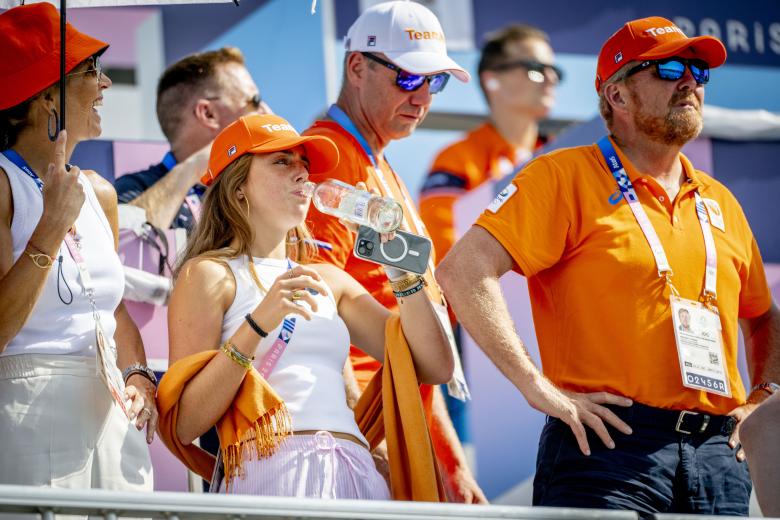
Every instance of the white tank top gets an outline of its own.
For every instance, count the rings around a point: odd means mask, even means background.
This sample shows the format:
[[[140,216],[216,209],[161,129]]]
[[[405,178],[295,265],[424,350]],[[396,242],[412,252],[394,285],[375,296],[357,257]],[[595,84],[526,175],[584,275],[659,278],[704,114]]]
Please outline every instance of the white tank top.
[[[332,296],[317,295],[318,310],[309,321],[297,315],[295,328],[290,342],[267,380],[284,401],[290,413],[295,431],[312,430],[325,430],[351,434],[368,444],[356,424],[353,411],[347,406],[343,370],[349,352],[350,338],[346,325],[339,316]],[[236,279],[236,294],[233,302],[225,314],[222,329],[222,342],[232,336],[245,319],[245,315],[253,311],[265,295],[252,280],[249,270],[247,256],[227,261]],[[276,278],[288,271],[288,260],[254,258],[255,269],[263,287],[269,288]],[[261,340],[255,355],[255,365],[259,370],[260,362],[278,336],[281,324]]]
[[[26,323],[0,355],[33,354],[58,354],[88,356],[96,356],[95,335],[95,323],[89,301],[84,293],[76,264],[63,241],[57,254],[62,257],[61,272],[59,262],[55,261],[50,269],[42,291]],[[124,275],[119,257],[114,249],[113,233],[90,182],[84,174],[80,174],[79,181],[85,192],[85,201],[75,223],[80,239],[82,255],[92,279],[102,327],[107,337],[113,340],[116,327],[114,312],[121,300],[124,290]],[[19,259],[42,215],[43,207],[42,195],[34,181],[1,153],[0,166],[6,172],[12,192],[14,212],[11,228],[14,263]],[[72,292],[72,301],[68,306],[59,298],[58,292],[66,302],[71,299],[63,277]]]

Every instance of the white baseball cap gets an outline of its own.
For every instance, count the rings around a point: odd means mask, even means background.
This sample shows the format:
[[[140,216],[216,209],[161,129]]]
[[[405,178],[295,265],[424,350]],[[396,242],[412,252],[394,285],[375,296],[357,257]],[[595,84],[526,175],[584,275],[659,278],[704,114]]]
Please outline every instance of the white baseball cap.
[[[393,63],[410,73],[426,75],[449,71],[461,82],[468,82],[471,75],[447,55],[444,32],[434,13],[421,4],[406,0],[398,0],[377,4],[364,11],[351,26],[347,34],[346,51],[382,53]]]

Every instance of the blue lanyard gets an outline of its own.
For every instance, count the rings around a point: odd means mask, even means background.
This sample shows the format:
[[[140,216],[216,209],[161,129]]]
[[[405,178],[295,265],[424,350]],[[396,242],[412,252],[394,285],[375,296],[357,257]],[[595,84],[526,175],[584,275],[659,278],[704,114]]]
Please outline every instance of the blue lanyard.
[[[33,180],[41,193],[42,193],[44,183],[36,173],[32,170],[28,164],[18,153],[11,149],[7,149],[2,152],[5,157],[13,163]]]
[[[361,146],[364,152],[368,157],[374,167],[377,168],[378,164],[367,141],[344,111],[335,104],[330,106],[327,112],[327,115],[345,129]]]
[[[621,193],[626,198],[627,202],[631,202],[638,201],[638,197],[632,184],[608,136],[604,136],[597,143],[608,167],[614,178]]]
[[[671,277],[673,272],[660,240],[640,202],[636,192],[622,164],[614,147],[608,137],[604,136],[598,141],[598,145],[607,165],[615,180],[624,198],[628,204],[649,244],[657,265],[659,276],[665,277],[667,283],[671,286]],[[714,301],[716,297],[717,265],[717,253],[706,208],[698,190],[694,190],[696,212],[704,239],[706,259],[705,279],[703,295],[706,302]]]
[[[169,152],[166,153],[161,162],[166,168],[168,172],[169,172],[179,163],[170,150]]]

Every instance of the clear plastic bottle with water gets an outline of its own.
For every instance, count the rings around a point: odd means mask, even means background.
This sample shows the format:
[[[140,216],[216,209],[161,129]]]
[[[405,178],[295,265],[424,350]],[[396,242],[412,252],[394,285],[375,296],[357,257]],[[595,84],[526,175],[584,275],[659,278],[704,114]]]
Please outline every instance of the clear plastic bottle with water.
[[[322,212],[357,224],[367,226],[381,233],[388,233],[396,230],[401,224],[403,217],[403,210],[400,204],[391,198],[375,195],[367,191],[359,190],[353,186],[334,179],[330,179],[317,185],[313,195],[313,201],[317,209]]]

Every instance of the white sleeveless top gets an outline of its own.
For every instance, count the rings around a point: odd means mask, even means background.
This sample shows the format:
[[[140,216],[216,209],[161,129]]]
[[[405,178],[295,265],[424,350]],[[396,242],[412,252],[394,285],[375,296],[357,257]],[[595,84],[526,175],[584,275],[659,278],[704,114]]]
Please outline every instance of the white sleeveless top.
[[[90,303],[84,292],[76,264],[63,241],[57,254],[62,257],[61,274],[58,260],[52,265],[42,291],[26,323],[6,347],[1,356],[21,354],[59,354],[85,356],[96,356],[95,324]],[[84,174],[79,174],[79,181],[85,193],[85,201],[75,222],[76,229],[81,238],[81,252],[92,279],[102,327],[108,339],[113,340],[116,327],[114,312],[121,301],[124,290],[124,274],[120,260],[114,249],[113,233],[90,182]],[[42,195],[34,181],[4,155],[0,153],[0,167],[7,173],[12,193],[14,212],[11,228],[14,263],[23,254],[29,240],[42,215],[43,207]],[[74,297],[69,306],[62,302],[58,293],[58,285],[60,294],[65,301],[70,301],[69,287]]]
[[[313,430],[324,430],[351,434],[369,445],[355,423],[354,412],[347,406],[343,370],[349,352],[350,340],[348,329],[338,314],[335,302],[332,296],[317,295],[318,310],[309,322],[297,314],[295,328],[290,341],[267,380],[284,401],[290,413],[294,431]],[[253,311],[265,295],[255,284],[249,272],[248,256],[227,261],[236,279],[236,294],[233,302],[225,314],[222,329],[222,341],[229,339],[243,322],[246,314]],[[288,260],[255,258],[254,263],[258,278],[264,287],[269,288],[276,278],[288,271]],[[281,324],[262,339],[256,352],[255,366],[259,369],[262,358],[270,349],[281,329]]]

